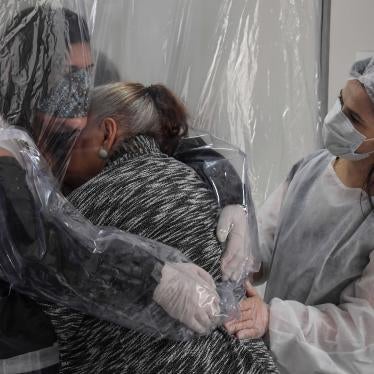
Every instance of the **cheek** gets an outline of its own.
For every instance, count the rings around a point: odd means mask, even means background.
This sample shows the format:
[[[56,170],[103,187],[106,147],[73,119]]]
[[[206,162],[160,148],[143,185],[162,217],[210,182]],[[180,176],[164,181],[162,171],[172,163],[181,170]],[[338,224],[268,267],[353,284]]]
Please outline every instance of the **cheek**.
[[[366,136],[370,139],[373,139],[374,137],[374,124],[373,126],[369,126],[371,127],[367,130],[367,132]]]
[[[367,138],[369,139],[373,139],[374,137],[374,126],[366,126],[360,125],[362,126],[354,126],[357,131],[358,131]]]
[[[90,137],[80,136],[77,140],[74,147],[72,152],[68,169],[68,173],[72,176],[92,176],[96,174],[100,171],[100,158],[98,157],[98,153],[99,147],[94,143]]]

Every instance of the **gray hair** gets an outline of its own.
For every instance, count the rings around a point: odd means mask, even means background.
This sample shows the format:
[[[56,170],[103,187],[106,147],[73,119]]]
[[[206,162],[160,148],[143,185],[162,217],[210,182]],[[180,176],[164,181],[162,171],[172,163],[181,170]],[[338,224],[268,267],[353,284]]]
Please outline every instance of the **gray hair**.
[[[140,134],[153,136],[159,144],[162,150],[168,154],[172,154],[179,141],[182,136],[186,135],[188,130],[186,109],[182,103],[176,98],[172,92],[162,85],[153,85],[146,87],[139,83],[127,83],[120,82],[103,85],[95,88],[91,91],[91,99],[90,103],[89,116],[94,118],[95,122],[101,122],[106,118],[110,117],[117,121],[122,127],[123,132],[130,137]]]
[[[100,122],[109,117],[113,118],[121,124],[126,126],[129,133],[133,136],[138,134],[155,133],[160,131],[159,116],[156,108],[152,100],[151,96],[146,94],[146,89],[141,83],[125,83],[120,82],[116,83],[108,84],[92,89],[91,93],[90,110],[90,116],[94,116],[96,121]]]

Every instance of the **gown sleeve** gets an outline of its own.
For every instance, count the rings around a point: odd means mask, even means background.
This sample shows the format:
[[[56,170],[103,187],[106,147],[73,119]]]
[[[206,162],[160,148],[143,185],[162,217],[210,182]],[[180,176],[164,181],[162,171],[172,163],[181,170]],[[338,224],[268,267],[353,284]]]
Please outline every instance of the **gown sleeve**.
[[[285,181],[277,187],[261,207],[258,216],[258,224],[260,248],[261,259],[262,263],[262,271],[261,278],[256,281],[256,283],[261,283],[267,280],[269,272],[273,253],[276,230],[283,199],[288,187],[288,182]]]
[[[284,373],[298,374],[307,372],[314,373],[334,374],[357,373],[373,373],[374,364],[374,250],[370,256],[370,261],[359,278],[346,287],[342,293],[339,305],[329,304],[310,306],[294,301],[285,301],[275,298],[271,302],[269,332],[271,349]]]

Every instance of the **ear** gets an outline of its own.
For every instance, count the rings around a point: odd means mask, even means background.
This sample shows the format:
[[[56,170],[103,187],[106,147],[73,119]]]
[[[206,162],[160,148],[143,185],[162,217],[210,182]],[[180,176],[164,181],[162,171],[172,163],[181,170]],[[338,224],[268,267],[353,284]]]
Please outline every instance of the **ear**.
[[[103,131],[104,137],[102,145],[104,149],[106,149],[109,153],[116,142],[118,138],[119,133],[118,130],[118,125],[116,121],[112,118],[109,117],[104,119],[101,125]]]

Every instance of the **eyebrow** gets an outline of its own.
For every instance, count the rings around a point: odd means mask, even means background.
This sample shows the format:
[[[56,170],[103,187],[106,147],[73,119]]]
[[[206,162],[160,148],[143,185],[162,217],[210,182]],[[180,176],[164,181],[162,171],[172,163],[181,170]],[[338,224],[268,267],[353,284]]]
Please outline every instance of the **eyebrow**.
[[[360,115],[348,107],[345,108],[349,111],[349,113],[352,115],[356,116],[357,118],[360,122],[364,122]],[[343,95],[343,89],[340,90],[339,98],[342,108],[345,104],[344,105]]]
[[[83,67],[76,65],[69,65],[70,69],[75,70],[86,69],[90,69],[94,67],[94,66],[93,62],[92,64],[88,65],[84,67]]]

